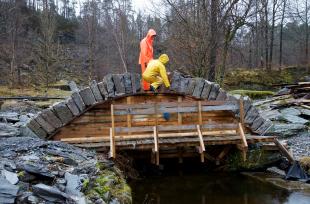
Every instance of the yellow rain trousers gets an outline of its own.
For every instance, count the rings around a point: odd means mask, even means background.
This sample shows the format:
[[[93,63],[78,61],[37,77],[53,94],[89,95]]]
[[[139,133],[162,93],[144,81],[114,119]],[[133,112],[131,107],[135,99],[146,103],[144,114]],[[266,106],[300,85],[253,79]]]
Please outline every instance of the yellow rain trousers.
[[[168,55],[164,54],[162,54],[159,58],[155,60],[151,60],[147,66],[147,67],[142,76],[144,80],[150,83],[156,89],[161,85],[164,83],[167,88],[170,87],[170,83],[168,78],[166,70],[165,65],[169,60],[169,59]]]

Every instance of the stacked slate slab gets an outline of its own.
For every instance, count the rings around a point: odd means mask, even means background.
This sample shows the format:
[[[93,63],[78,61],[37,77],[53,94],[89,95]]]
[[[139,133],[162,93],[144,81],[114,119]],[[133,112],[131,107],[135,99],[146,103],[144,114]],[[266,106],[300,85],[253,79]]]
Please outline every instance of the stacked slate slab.
[[[69,123],[74,119],[80,116],[90,108],[107,100],[112,100],[117,97],[131,96],[143,92],[141,88],[141,75],[134,73],[126,73],[122,74],[107,74],[101,82],[92,81],[89,86],[82,89],[74,88],[77,85],[73,85],[72,95],[69,98],[62,102],[53,104],[50,108],[44,110],[34,117],[26,126],[33,131],[39,138],[48,138],[52,136],[61,128]],[[201,78],[193,78],[174,71],[170,80],[171,84],[168,93],[177,93],[181,95],[185,95],[196,99],[209,100],[226,101],[237,107],[234,113],[236,117],[240,117],[239,103],[241,96],[230,95],[217,84]],[[249,97],[243,97],[244,117],[245,125],[254,133],[262,135],[272,126],[272,122],[263,118],[252,104],[252,102]],[[160,89],[163,93],[167,93],[166,89]]]

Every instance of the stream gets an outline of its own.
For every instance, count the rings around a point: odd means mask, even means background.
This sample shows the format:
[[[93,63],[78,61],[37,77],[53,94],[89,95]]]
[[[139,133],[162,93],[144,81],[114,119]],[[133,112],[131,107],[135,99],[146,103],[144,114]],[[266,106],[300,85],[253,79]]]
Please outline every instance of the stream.
[[[177,167],[175,164],[169,163],[171,164],[166,165],[164,170],[157,175],[148,173],[143,179],[137,181],[133,181],[129,183],[132,189],[133,204],[207,204],[205,203],[215,204],[280,204],[284,203],[289,204],[310,204],[310,195],[309,193],[289,191],[244,175],[237,173],[233,173],[213,172],[195,163],[188,164]]]

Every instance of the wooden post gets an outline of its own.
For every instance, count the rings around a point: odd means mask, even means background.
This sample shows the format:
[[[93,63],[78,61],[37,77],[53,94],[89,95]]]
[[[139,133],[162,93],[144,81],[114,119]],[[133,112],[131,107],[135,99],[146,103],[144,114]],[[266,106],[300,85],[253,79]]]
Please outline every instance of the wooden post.
[[[156,157],[156,165],[159,165],[159,151],[158,138],[158,134],[157,127],[155,126],[153,127],[154,137],[154,150]]]
[[[246,161],[246,154],[248,147],[248,146],[245,135],[243,129],[243,127],[241,123],[238,124],[239,128],[238,126],[238,131],[241,137],[242,144],[242,148],[243,150],[242,149],[243,160]]]
[[[199,125],[202,125],[202,110],[201,101],[198,101],[198,121]]]
[[[178,125],[182,125],[182,114],[178,112]],[[182,96],[178,96],[178,102],[181,103],[182,101]]]
[[[114,158],[115,157],[114,152],[114,141],[112,132],[112,128],[110,128],[110,149],[109,156],[110,158]]]
[[[287,150],[278,140],[279,139],[274,139],[274,142],[279,149],[289,161],[291,163],[292,163],[296,160],[294,158]]]
[[[239,101],[240,116],[240,124],[241,122],[243,129],[244,127],[244,114],[245,116],[244,111],[244,105],[243,98],[242,95]]]
[[[111,157],[114,158],[115,158],[116,154],[115,145],[115,123],[114,119],[115,121],[114,114],[114,107],[112,103],[111,106],[111,127],[110,134],[111,140],[110,138],[111,142],[110,151],[112,152]]]
[[[131,121],[132,117],[130,114],[127,114],[127,126],[129,129],[132,125]],[[131,104],[131,97],[127,97],[126,100],[127,100],[127,104]],[[131,132],[128,132],[128,135],[131,135]]]
[[[201,132],[200,125],[197,125],[197,130],[200,143],[200,150],[201,162],[204,162],[204,157],[205,147],[202,134]]]

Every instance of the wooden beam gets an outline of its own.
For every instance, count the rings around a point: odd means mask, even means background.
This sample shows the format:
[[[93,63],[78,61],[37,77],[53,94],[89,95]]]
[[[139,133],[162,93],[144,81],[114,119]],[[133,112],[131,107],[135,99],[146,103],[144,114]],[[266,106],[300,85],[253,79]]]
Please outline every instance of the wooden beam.
[[[230,150],[232,146],[230,145],[226,145],[220,153],[216,158],[216,165],[219,165],[221,160],[227,155]]]
[[[293,163],[295,160],[293,156],[294,155],[291,155],[288,151],[278,140],[278,138],[277,140],[275,137],[274,142],[281,152],[282,154],[283,152],[284,156],[288,159],[290,163]]]

